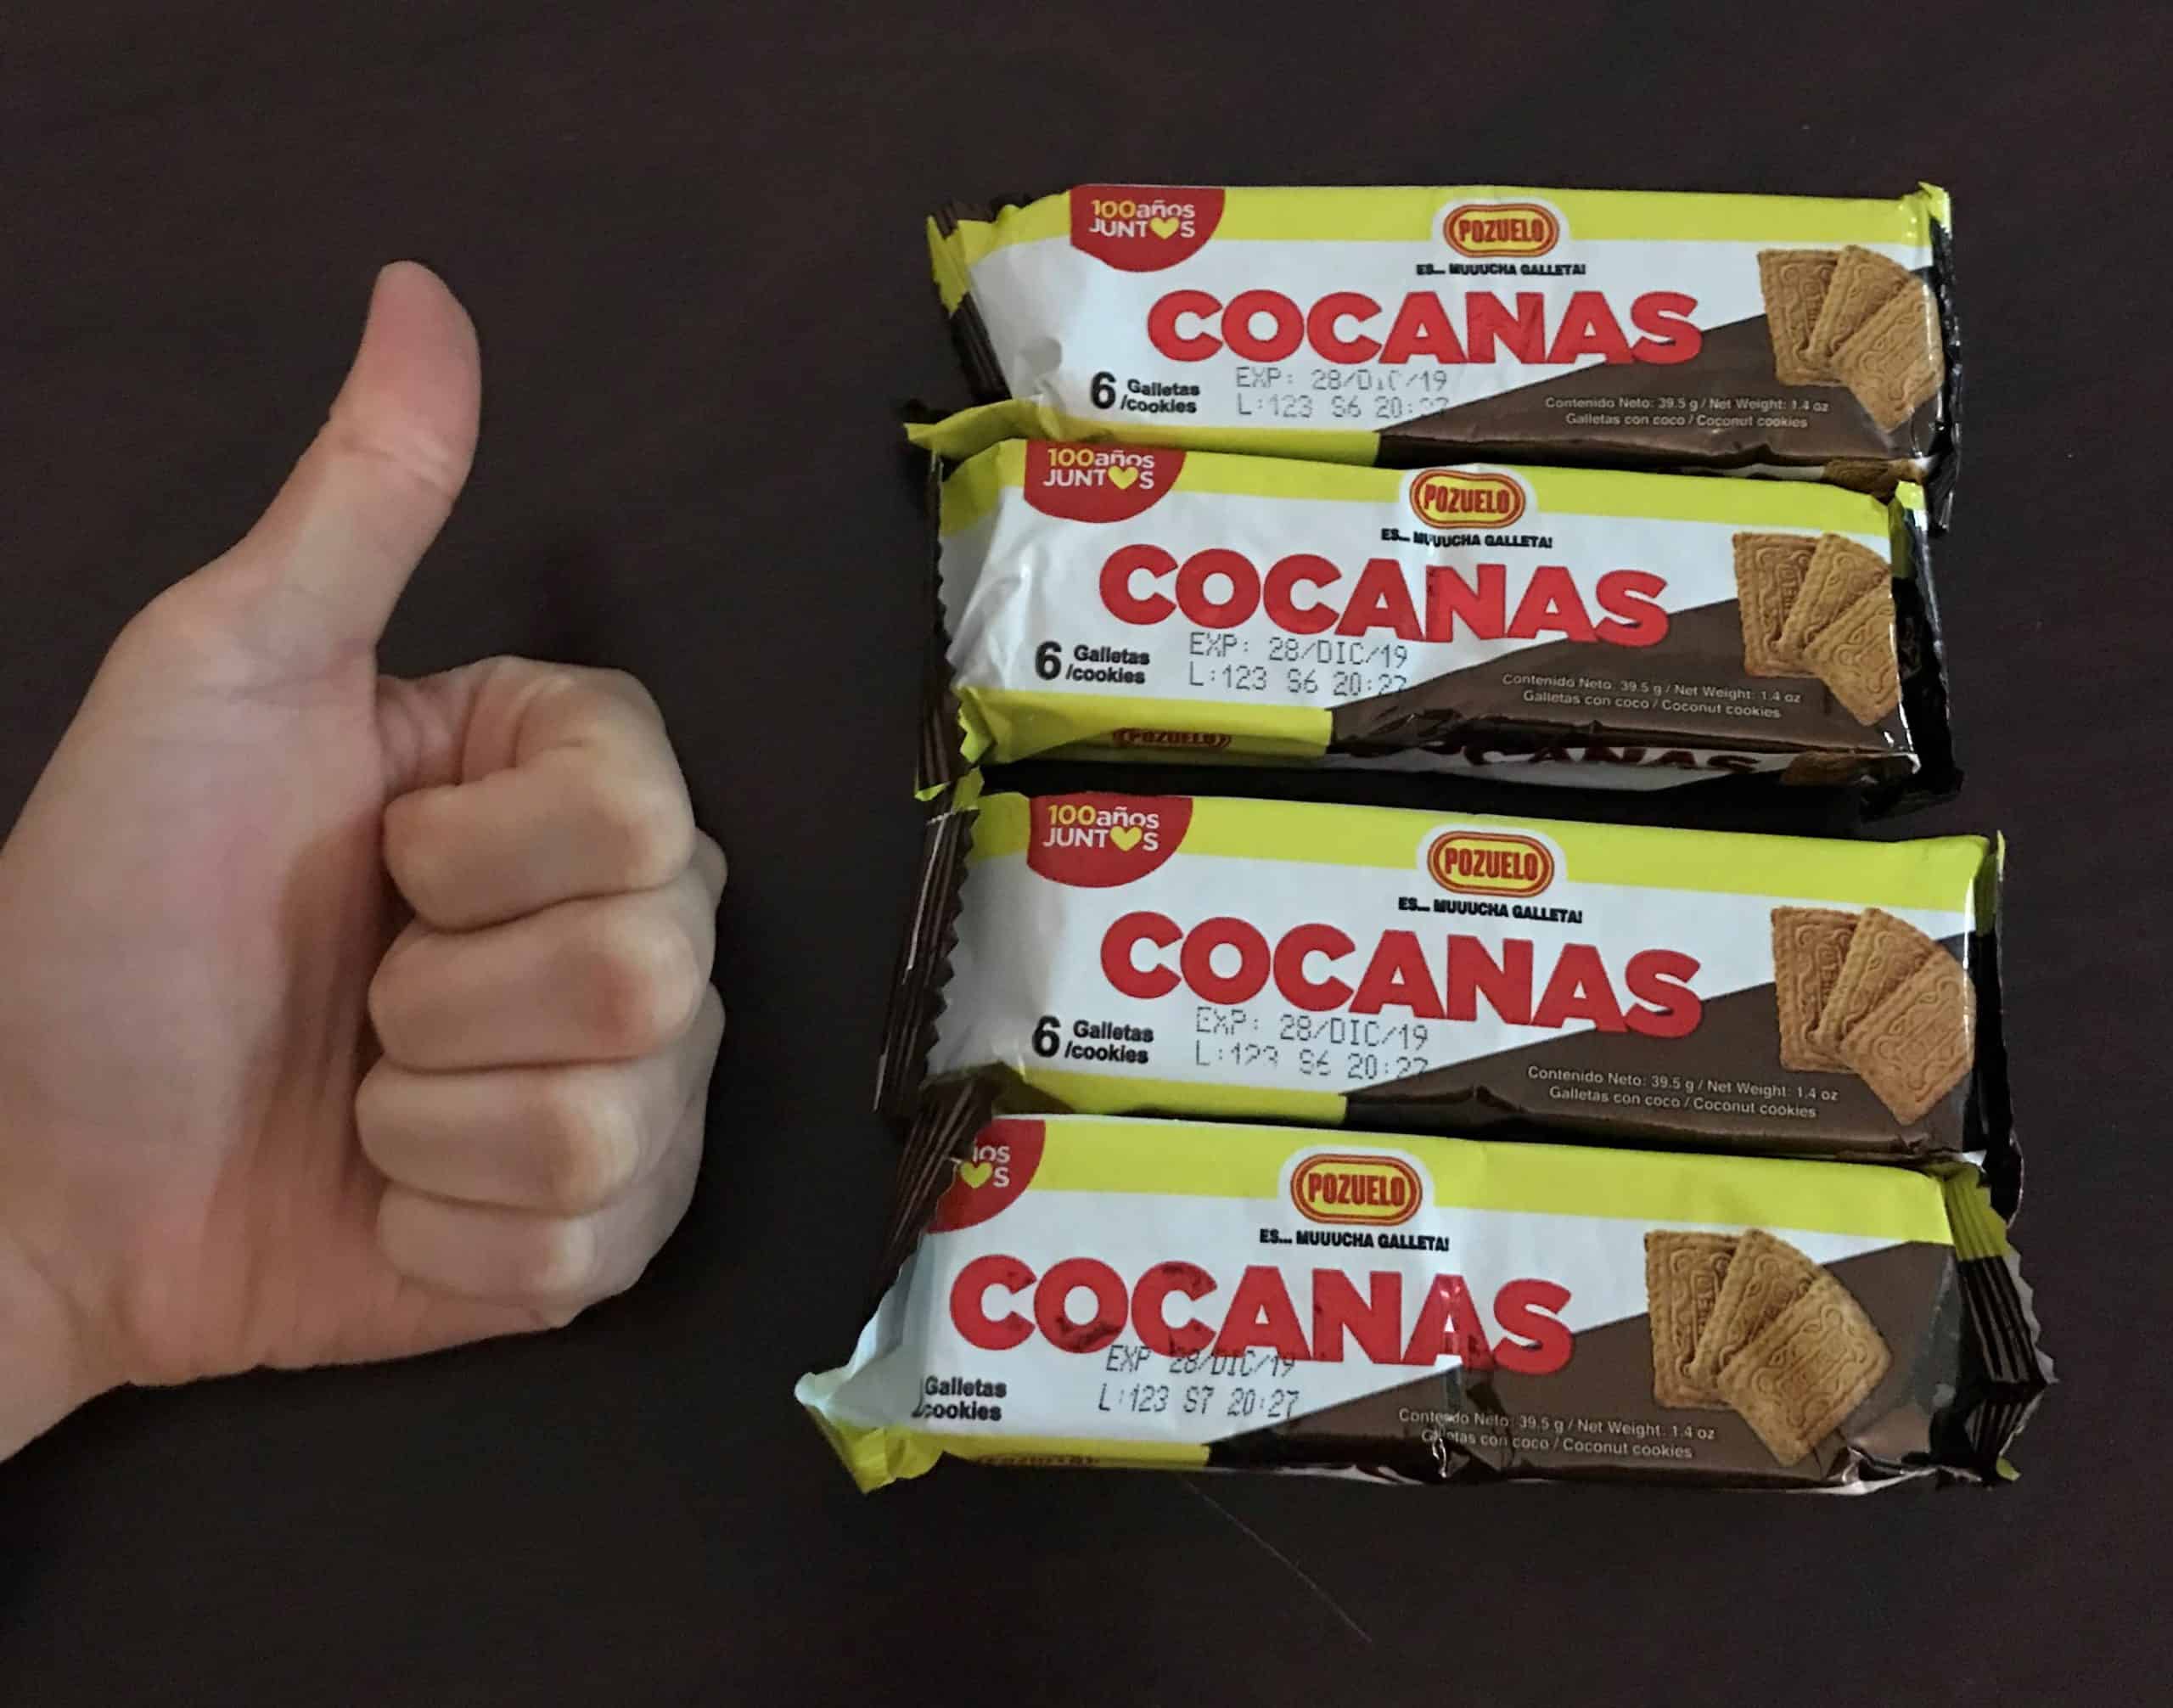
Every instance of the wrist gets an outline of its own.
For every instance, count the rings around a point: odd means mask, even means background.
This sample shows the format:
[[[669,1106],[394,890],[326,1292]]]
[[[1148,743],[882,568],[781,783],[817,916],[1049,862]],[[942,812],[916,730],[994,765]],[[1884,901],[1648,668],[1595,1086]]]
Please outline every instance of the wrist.
[[[0,1462],[7,1458],[104,1390],[84,1346],[76,1315],[3,1228],[0,1229]]]

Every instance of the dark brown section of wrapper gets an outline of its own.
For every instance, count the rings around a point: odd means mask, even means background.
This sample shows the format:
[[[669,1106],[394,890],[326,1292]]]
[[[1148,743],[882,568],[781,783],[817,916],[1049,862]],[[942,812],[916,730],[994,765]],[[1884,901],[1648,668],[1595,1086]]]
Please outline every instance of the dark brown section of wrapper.
[[[1750,1424],[1733,1411],[1680,1411],[1654,1401],[1650,1324],[1642,1315],[1578,1333],[1569,1364],[1549,1376],[1457,1368],[1429,1374],[1376,1395],[1212,1445],[1212,1467],[1356,1469],[1403,1480],[1442,1482],[1539,1476],[1813,1488],[1878,1481],[1932,1463],[1988,1480],[2008,1436],[2000,1428],[2024,1415],[2045,1385],[2031,1340],[2013,1326],[2023,1307],[2007,1272],[1988,1276],[1966,1312],[1955,1310],[1957,1267],[1949,1247],[1909,1244],[1842,1260],[1826,1273],[1856,1301],[1892,1354],[1889,1367],[1835,1426],[1795,1461],[1781,1465]],[[1989,1334],[2000,1363],[1991,1368],[1983,1347]]]
[[[1852,786],[1867,813],[1901,811],[1953,797],[1962,780],[1948,719],[1948,692],[1940,621],[1922,513],[1897,507],[1889,512],[1899,708],[1867,729],[1806,664],[1800,677],[1759,683],[1782,696],[1758,737],[1740,728],[1747,720],[1664,709],[1659,702],[1678,696],[1641,691],[1634,697],[1650,705],[1558,707],[1528,700],[1526,687],[1505,680],[1509,675],[1602,675],[1647,688],[1659,677],[1721,704],[1745,687],[1739,608],[1733,601],[1671,614],[1669,635],[1637,656],[1595,658],[1595,644],[1557,641],[1333,709],[1331,750],[1361,761],[1418,750],[1459,755],[1474,769],[1535,753],[1557,767],[1594,761],[1706,769],[1697,789]],[[1793,761],[1782,773],[1747,772],[1742,755],[1789,752]],[[1814,585],[1821,549],[1851,542],[1817,537],[1803,587]],[[1685,749],[1712,750],[1705,761],[1691,761]],[[1857,562],[1876,555],[1851,545]]]
[[[1766,984],[1708,999],[1695,1031],[1676,1040],[1588,1029],[1351,1092],[1349,1124],[1467,1133],[1513,1119],[1620,1142],[1637,1139],[1802,1157],[1900,1159],[1982,1148],[1986,1142],[1969,1110],[1970,1080],[1965,1076],[1912,1120],[1901,1121],[1859,1076],[1793,1070],[1781,1060],[1775,985]]]
[[[1889,461],[1939,455],[1939,413],[1929,399],[1889,427],[1881,426],[1849,392],[1826,386],[1788,386],[1776,380],[1769,325],[1763,316],[1706,329],[1697,357],[1680,364],[1600,363],[1416,419],[1383,433],[1378,461],[1393,466],[1418,466],[1461,457],[1669,469],[1772,464],[1818,467],[1841,459]],[[1657,413],[1650,400],[1663,396],[1694,397],[1713,424],[1635,423],[1631,415]]]
[[[1912,729],[1901,709],[1868,730],[1815,677],[1776,683],[1746,674],[1738,605],[1727,602],[1671,612],[1667,635],[1651,646],[1634,649],[1581,642],[1551,641],[1416,683],[1408,688],[1333,708],[1331,747],[1357,755],[1466,745],[1493,733],[1524,737],[1524,751],[1535,741],[1582,744],[1597,741],[1610,748],[1638,750],[1631,762],[1651,762],[1670,750],[1694,747],[1739,752],[1831,755],[1840,763],[1829,782],[1898,780],[1911,773]],[[1531,686],[1508,677],[1602,677],[1618,685],[1603,705],[1556,706],[1533,700]],[[1753,705],[1778,716],[1750,716]],[[1769,687],[1783,696],[1777,703],[1764,699]]]

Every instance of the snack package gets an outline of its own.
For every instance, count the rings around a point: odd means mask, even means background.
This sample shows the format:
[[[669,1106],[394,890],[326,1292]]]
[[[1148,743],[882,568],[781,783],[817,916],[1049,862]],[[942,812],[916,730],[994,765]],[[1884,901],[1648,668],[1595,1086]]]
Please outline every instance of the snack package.
[[[1313,761],[1611,789],[1850,784],[1873,811],[1950,797],[1960,785],[1919,488],[1905,483],[1887,502],[1817,484],[1474,465],[1401,471],[1171,449],[1004,441],[949,473],[937,493],[937,669],[931,671],[920,784],[932,791],[978,764],[1053,757]]]
[[[1468,1133],[1505,1121],[1595,1143],[1654,1143],[1755,1154],[1889,1161],[1980,1156],[2003,1213],[2017,1189],[1998,972],[2000,845],[1974,835],[1879,843],[1217,797],[992,794],[934,819],[885,1037],[879,1102],[941,1150],[996,1110],[1215,1115]]]
[[[2003,1456],[2051,1380],[2026,1288],[1975,1172],[1600,1149],[1276,1127],[1054,1115],[998,1120],[957,1150],[846,1365],[801,1380],[796,1392],[863,1490],[924,1472],[945,1455],[1009,1464],[1307,1471],[1425,1483],[1547,1477],[1859,1491],[1929,1474],[1992,1483],[2011,1475]]]
[[[1953,483],[1960,375],[1948,197],[1930,185],[1893,200],[1465,187],[1229,188],[1095,184],[1014,205],[946,207],[928,227],[935,277],[980,408],[922,430],[924,443],[956,458],[1004,436],[1120,441],[1418,468],[1470,459],[1811,475],[1884,493],[1902,478],[1928,485],[1934,524],[1945,526]]]

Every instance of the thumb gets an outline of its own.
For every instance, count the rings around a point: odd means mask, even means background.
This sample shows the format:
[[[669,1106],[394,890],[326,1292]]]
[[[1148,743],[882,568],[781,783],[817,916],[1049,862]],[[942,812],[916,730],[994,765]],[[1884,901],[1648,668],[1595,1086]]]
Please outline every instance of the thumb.
[[[480,385],[478,345],[469,317],[443,282],[419,263],[397,261],[378,273],[357,353],[324,425],[259,521],[242,541],[201,573],[239,612],[245,641],[290,671],[321,671],[374,647],[415,565],[442,526],[466,478],[476,443]]]

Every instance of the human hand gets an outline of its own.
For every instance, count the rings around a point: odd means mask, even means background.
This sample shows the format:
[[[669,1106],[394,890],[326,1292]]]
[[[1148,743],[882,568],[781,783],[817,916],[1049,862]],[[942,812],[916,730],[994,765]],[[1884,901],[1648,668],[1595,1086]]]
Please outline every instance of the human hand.
[[[391,608],[463,484],[475,440],[480,374],[473,328],[433,274],[403,264],[380,274],[359,353],[325,427],[247,538],[151,603],[119,637],[0,856],[0,1458],[91,1396],[115,1385],[409,1355],[494,1334],[552,1327],[634,1281],[684,1212],[696,1174],[723,1011],[709,982],[723,856],[694,826],[682,778],[653,701],[628,677],[500,658],[411,683],[379,677],[373,651]]]

